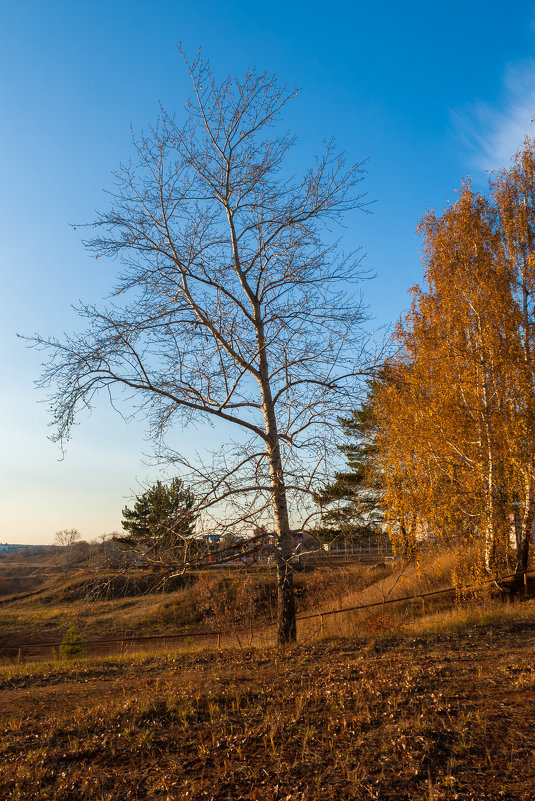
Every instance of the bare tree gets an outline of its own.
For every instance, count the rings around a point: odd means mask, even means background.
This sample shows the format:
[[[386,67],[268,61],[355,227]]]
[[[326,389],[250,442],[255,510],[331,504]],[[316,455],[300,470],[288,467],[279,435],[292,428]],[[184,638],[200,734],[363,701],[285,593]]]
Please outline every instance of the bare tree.
[[[331,141],[301,179],[282,171],[295,137],[271,132],[287,102],[294,96],[269,76],[250,71],[241,79],[229,77],[218,86],[201,55],[186,63],[194,86],[183,125],[165,112],[149,134],[133,138],[138,161],[117,171],[112,210],[99,216],[93,226],[100,232],[86,244],[97,256],[119,256],[123,266],[113,298],[103,310],[84,305],[77,311],[89,322],[86,332],[61,339],[33,337],[33,345],[51,350],[39,386],[55,387],[50,396],[57,426],[56,440],[64,441],[80,408],[89,407],[100,389],[126,388],[132,414],[142,413],[149,421],[159,457],[178,466],[199,500],[198,510],[224,530],[263,524],[269,532],[278,568],[279,642],[292,641],[296,635],[290,524],[301,523],[315,485],[323,480],[330,433],[339,416],[354,406],[356,383],[364,372],[366,336],[362,326],[365,316],[355,282],[362,278],[356,254],[344,255],[328,226],[349,210],[365,207],[356,187],[362,179],[362,164],[348,166]],[[189,460],[165,444],[169,427],[179,421],[186,427],[192,420],[224,424],[238,433],[208,464]]]
[[[64,548],[65,548],[67,566],[69,567],[71,563],[74,545],[81,540],[81,534],[77,529],[71,528],[73,529],[66,529],[56,532],[55,539],[56,544]]]

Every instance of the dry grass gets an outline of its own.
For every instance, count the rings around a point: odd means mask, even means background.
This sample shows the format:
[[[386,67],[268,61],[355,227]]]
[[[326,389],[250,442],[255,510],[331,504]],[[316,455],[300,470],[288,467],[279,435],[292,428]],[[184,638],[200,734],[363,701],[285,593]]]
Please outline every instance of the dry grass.
[[[399,604],[337,615],[299,623],[300,644],[282,651],[272,647],[273,629],[252,630],[243,624],[241,601],[229,613],[235,629],[223,641],[183,639],[179,648],[158,640],[159,653],[123,654],[107,658],[4,665],[0,671],[0,799],[76,801],[116,801],[146,799],[201,801],[308,801],[370,799],[384,801],[527,801],[533,799],[535,739],[531,723],[535,709],[535,600],[511,604],[494,602],[457,606],[443,598],[432,603]],[[320,570],[303,577],[300,606],[325,612],[354,603],[370,603],[422,592],[451,584],[452,556],[428,562],[426,570],[350,568],[330,574]],[[85,607],[85,615],[110,625],[163,625],[183,594],[95,602]],[[79,604],[39,605],[29,599],[10,611],[22,626],[64,621],[69,608],[82,618],[84,607]],[[206,601],[224,620],[229,593],[217,592],[217,576],[200,583]],[[249,608],[251,619],[258,619],[258,609]]]
[[[0,657],[16,658],[20,645],[26,657],[37,656],[38,642],[51,643],[41,649],[41,658],[50,656],[50,645],[59,643],[65,631],[74,623],[88,644],[95,639],[106,640],[88,647],[89,654],[116,653],[141,646],[141,642],[131,642],[132,638],[167,636],[182,632],[188,636],[173,645],[187,652],[210,646],[268,647],[275,644],[275,629],[268,623],[275,618],[275,595],[274,576],[269,571],[241,571],[201,573],[188,580],[180,590],[104,600],[91,597],[72,601],[73,579],[53,584],[40,595],[0,606]],[[298,640],[309,645],[327,637],[356,637],[364,640],[409,631],[445,631],[463,621],[484,620],[486,607],[456,607],[454,593],[422,598],[426,592],[451,586],[456,554],[448,552],[424,558],[421,564],[401,567],[354,565],[333,569],[317,569],[297,575],[298,613],[305,616],[319,612],[314,618],[298,620]],[[146,650],[167,649],[172,640],[154,640],[143,643]],[[79,594],[85,583],[94,589],[94,578],[81,576],[74,580],[75,593]],[[129,586],[143,586],[154,579],[141,575],[129,580]],[[373,608],[334,614],[339,608],[373,604]],[[498,603],[488,620],[497,620],[506,607]],[[117,588],[123,579],[111,575],[111,584]],[[389,602],[414,595],[412,601]],[[225,631],[220,641],[213,632]],[[195,635],[205,632],[200,639]]]
[[[22,644],[61,641],[63,633],[74,623],[86,640],[105,637],[121,639],[139,635],[157,635],[181,632],[222,629],[242,632],[245,639],[254,627],[272,620],[275,616],[276,589],[273,571],[227,571],[199,573],[180,589],[175,591],[113,597],[109,599],[95,597],[93,576],[62,577],[50,582],[39,595],[1,603],[0,608],[0,654],[8,648],[13,652]],[[377,578],[366,566],[355,565],[346,569],[326,569],[296,574],[298,611],[302,612],[328,604],[335,605],[356,587],[364,587]],[[258,631],[254,638],[255,644],[267,644],[271,639]],[[116,576],[99,576],[102,585],[111,580],[117,584]],[[141,575],[137,580],[140,587],[147,583]],[[131,579],[130,586],[132,592],[136,581]]]
[[[428,555],[423,563],[402,566],[392,565],[382,569],[367,568],[367,582],[364,574],[354,588],[347,589],[345,593],[322,604],[319,611],[324,615],[323,619],[318,617],[302,621],[298,627],[300,638],[311,642],[319,636],[358,636],[365,637],[379,633],[398,631],[413,619],[429,613],[430,609],[441,610],[450,608],[455,599],[453,594],[440,596],[422,601],[421,594],[438,589],[450,587],[452,583],[452,573],[455,563],[455,554],[447,551],[436,555]],[[376,605],[369,609],[330,615],[343,607]],[[407,603],[391,604],[392,600],[413,596],[414,600]]]
[[[492,627],[522,625],[535,627],[535,599],[529,599],[514,603],[488,602],[458,605],[450,609],[432,613],[407,623],[406,630],[408,634],[423,635],[459,632],[477,627]]]
[[[363,643],[348,639],[278,650],[245,650],[13,666],[0,668],[0,798],[28,801],[35,799],[66,801],[142,799],[285,801],[372,799],[383,801],[493,801],[533,799],[535,738],[531,723],[535,709],[534,623],[510,619],[492,627],[474,625],[439,634],[382,636]]]

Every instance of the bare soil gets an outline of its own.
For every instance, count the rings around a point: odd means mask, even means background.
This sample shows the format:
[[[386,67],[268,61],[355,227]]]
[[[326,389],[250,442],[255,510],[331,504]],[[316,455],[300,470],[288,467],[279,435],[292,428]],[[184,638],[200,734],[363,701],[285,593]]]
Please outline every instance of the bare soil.
[[[285,649],[218,651],[89,662],[10,666],[0,669],[0,797],[4,799],[107,799],[156,799],[282,801],[373,799],[381,801],[534,799],[535,793],[535,625],[527,621],[467,629],[461,632],[414,637],[399,636],[363,642],[343,639]]]

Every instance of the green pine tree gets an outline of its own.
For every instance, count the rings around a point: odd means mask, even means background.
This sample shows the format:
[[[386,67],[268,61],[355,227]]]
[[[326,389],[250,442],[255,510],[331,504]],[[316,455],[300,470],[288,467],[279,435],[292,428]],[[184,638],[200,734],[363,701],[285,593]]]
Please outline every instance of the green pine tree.
[[[184,484],[180,478],[175,478],[168,483],[158,481],[138,497],[132,509],[126,505],[122,511],[122,526],[127,534],[114,537],[114,541],[123,548],[151,555],[153,559],[177,549],[183,549],[193,537],[196,523],[195,500],[193,494]]]
[[[85,649],[81,636],[78,632],[74,624],[66,631],[59,648],[59,654],[64,657],[81,656]]]
[[[376,427],[373,408],[375,391],[380,382],[386,377],[384,369],[380,375],[369,382],[368,393],[360,407],[354,410],[351,417],[339,419],[343,433],[347,440],[339,449],[346,456],[346,469],[335,474],[333,481],[316,494],[315,500],[322,509],[322,516],[318,534],[328,541],[339,541],[356,545],[374,544],[384,539],[384,518],[381,493],[375,477],[375,463],[377,451],[374,439]]]

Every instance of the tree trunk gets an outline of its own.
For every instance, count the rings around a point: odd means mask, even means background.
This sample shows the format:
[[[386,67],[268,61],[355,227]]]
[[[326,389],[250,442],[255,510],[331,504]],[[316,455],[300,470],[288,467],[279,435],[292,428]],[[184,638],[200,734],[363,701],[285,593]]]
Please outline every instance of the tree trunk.
[[[278,643],[282,645],[296,640],[296,617],[293,574],[293,568],[290,561],[292,554],[292,547],[285,488],[278,442],[276,442],[270,454],[270,466],[272,485],[272,494],[278,549],[277,556],[277,569],[278,631]]]
[[[526,572],[528,566],[529,552],[531,541],[535,511],[535,498],[533,490],[533,476],[530,475],[527,482],[526,495],[526,501],[517,552],[517,556],[515,574],[515,582],[519,581],[521,575]]]
[[[533,471],[532,467],[533,459],[533,440],[534,399],[533,376],[531,349],[531,327],[529,312],[529,294],[527,286],[527,282],[530,260],[529,255],[532,250],[532,244],[529,240],[529,246],[523,257],[522,268],[522,321],[524,352],[524,359],[526,371],[527,404],[528,436],[528,462],[526,480],[526,496],[519,541],[517,545],[517,555],[515,573],[515,584],[519,584],[523,573],[527,570],[535,513],[535,497],[533,483]]]
[[[288,561],[280,559],[277,566],[277,579],[278,622],[277,639],[279,644],[285,644],[296,641],[296,626],[295,603],[293,575],[293,570]]]
[[[480,442],[484,443],[484,450],[483,465],[486,456],[486,474],[484,478],[484,486],[486,513],[485,539],[484,544],[484,565],[486,573],[490,575],[497,566],[498,539],[500,531],[498,520],[499,511],[496,484],[495,446],[492,413],[490,405],[489,376],[491,370],[483,354],[483,336],[479,325],[479,341],[476,339],[476,346],[479,351],[479,358],[481,374],[479,381],[481,395],[482,407],[480,414],[479,434]]]
[[[294,594],[293,571],[290,561],[292,554],[292,546],[284,475],[275,410],[269,379],[263,324],[259,321],[257,325],[257,340],[259,344],[259,360],[260,384],[264,417],[267,437],[267,449],[270,473],[272,503],[273,507],[277,542],[278,595],[278,643],[282,645],[296,640],[295,598]]]

